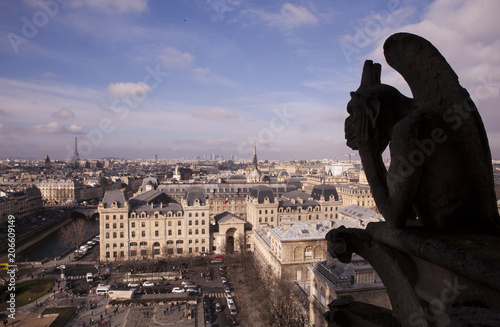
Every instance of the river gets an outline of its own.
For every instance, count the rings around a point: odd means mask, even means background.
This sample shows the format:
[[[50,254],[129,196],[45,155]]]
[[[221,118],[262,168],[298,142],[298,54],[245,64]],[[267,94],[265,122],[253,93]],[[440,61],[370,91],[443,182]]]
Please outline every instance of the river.
[[[46,258],[53,259],[58,256],[70,249],[71,245],[61,246],[62,232],[58,230],[37,243],[21,252],[16,254],[16,258],[19,262],[26,261],[40,261]],[[93,220],[89,220],[88,228],[85,235],[88,239],[93,235],[99,232],[99,221]]]

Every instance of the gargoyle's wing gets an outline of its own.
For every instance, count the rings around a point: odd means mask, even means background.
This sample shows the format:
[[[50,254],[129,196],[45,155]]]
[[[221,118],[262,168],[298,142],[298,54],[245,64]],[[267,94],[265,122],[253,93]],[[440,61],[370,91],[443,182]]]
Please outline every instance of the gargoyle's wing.
[[[440,99],[446,94],[464,95],[463,90],[458,81],[458,77],[445,59],[437,49],[427,40],[419,36],[408,33],[398,33],[389,37],[384,44],[384,53],[388,64],[400,73],[407,82],[411,90],[417,106],[421,109],[428,106],[422,104],[440,103]]]

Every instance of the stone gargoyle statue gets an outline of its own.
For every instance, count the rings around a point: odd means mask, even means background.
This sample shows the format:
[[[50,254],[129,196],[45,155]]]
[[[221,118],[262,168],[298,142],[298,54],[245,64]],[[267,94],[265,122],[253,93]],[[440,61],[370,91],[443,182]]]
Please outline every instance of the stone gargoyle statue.
[[[499,235],[499,217],[494,188],[491,154],[485,129],[478,111],[467,90],[460,85],[458,77],[442,55],[431,43],[419,36],[407,33],[398,33],[389,37],[384,44],[384,53],[388,64],[401,74],[408,84],[413,95],[413,99],[406,97],[393,87],[380,83],[381,65],[366,60],[360,86],[356,92],[351,92],[351,99],[347,107],[349,115],[345,122],[345,133],[348,147],[358,151],[377,206],[391,228],[404,228],[408,220],[416,217],[421,224],[431,229],[452,232],[477,232]],[[382,154],[388,145],[390,149],[391,161],[388,170],[384,164]]]

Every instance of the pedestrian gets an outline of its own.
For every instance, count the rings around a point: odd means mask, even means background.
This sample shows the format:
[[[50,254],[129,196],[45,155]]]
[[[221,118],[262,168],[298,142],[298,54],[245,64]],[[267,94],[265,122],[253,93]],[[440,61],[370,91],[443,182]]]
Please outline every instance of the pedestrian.
[[[107,315],[107,307],[105,310],[105,314]]]
[[[100,317],[102,321],[103,319],[103,315],[101,313]]]

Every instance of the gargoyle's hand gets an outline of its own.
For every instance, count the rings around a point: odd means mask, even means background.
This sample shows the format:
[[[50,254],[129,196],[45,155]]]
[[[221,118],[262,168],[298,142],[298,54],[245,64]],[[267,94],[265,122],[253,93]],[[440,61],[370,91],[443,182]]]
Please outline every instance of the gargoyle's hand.
[[[378,152],[379,145],[376,138],[376,132],[374,128],[370,123],[370,119],[365,115],[362,115],[358,121],[356,139],[357,145],[359,150],[361,151]]]

